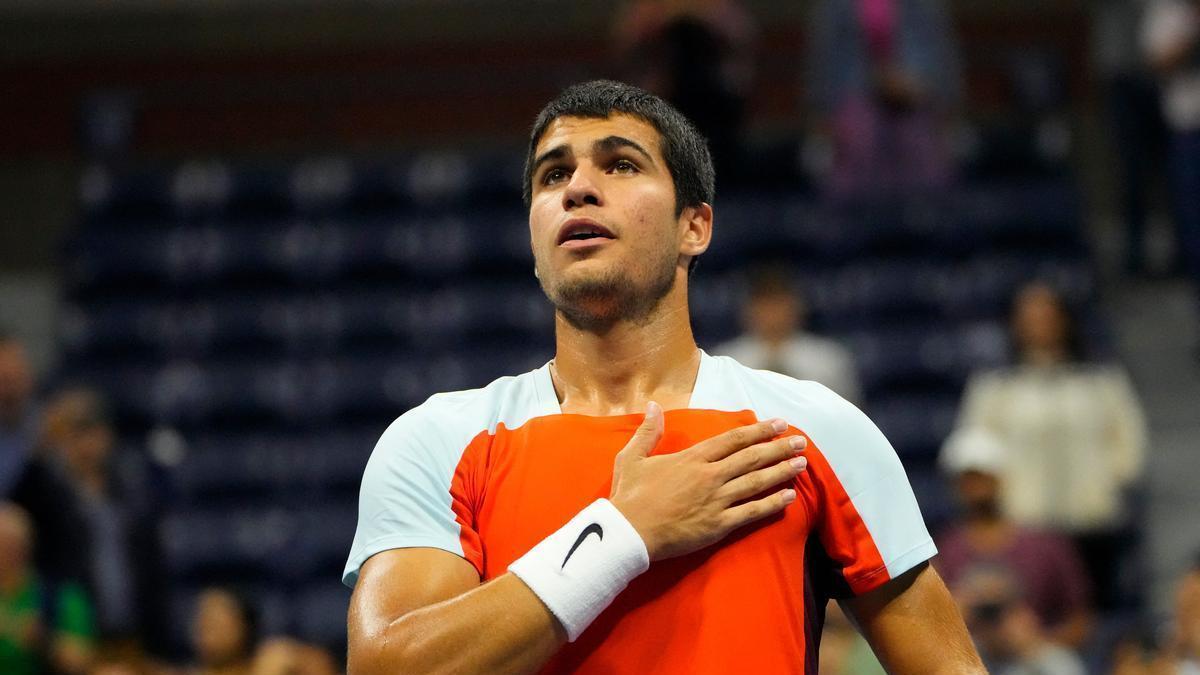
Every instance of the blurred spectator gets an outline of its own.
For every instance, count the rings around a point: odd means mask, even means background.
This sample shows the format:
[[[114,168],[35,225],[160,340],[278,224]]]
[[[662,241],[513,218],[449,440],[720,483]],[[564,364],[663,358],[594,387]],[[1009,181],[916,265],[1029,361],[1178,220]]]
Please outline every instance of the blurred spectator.
[[[953,170],[947,134],[960,100],[962,85],[956,41],[949,16],[940,0],[821,0],[813,10],[810,33],[808,92],[818,132],[832,143],[832,163],[828,178],[828,192],[836,198],[944,187],[951,181]]]
[[[754,52],[757,30],[752,18],[736,0],[636,0],[628,5],[615,23],[615,40],[623,61],[624,79],[664,98],[691,120],[708,141],[717,173],[724,187],[737,182],[742,170],[739,150],[748,97],[753,79]]]
[[[1150,0],[1143,25],[1143,42],[1150,64],[1161,78],[1163,110],[1171,133],[1171,173],[1181,253],[1200,291],[1200,4],[1195,0]]]
[[[1190,570],[1185,573],[1180,581],[1176,594],[1175,615],[1172,629],[1171,648],[1174,656],[1179,662],[1180,672],[1189,675],[1200,675],[1200,552],[1195,556]]]
[[[30,365],[23,345],[14,336],[0,334],[0,499],[7,499],[23,507],[32,519],[34,530],[38,533],[33,552],[35,567],[44,574],[57,580],[83,581],[86,575],[84,563],[87,549],[86,529],[76,497],[61,464],[44,451],[41,412],[33,399],[35,386]]]
[[[964,515],[961,523],[940,534],[937,542],[939,554],[934,563],[951,588],[973,568],[984,566],[1005,569],[1019,585],[1021,595],[1046,629],[1048,638],[1078,650],[1087,639],[1092,620],[1089,604],[1090,589],[1083,565],[1069,540],[1059,536],[1022,527],[1011,521],[1001,510],[1002,476],[1005,472],[1008,454],[999,440],[983,429],[970,429],[957,431],[946,442],[939,462],[954,484]]]
[[[253,675],[336,675],[339,671],[336,661],[330,652],[319,647],[288,638],[274,638],[264,642],[258,649],[253,662]]]
[[[110,650],[136,648],[139,636],[145,635],[156,649],[163,641],[163,612],[160,605],[160,552],[154,506],[148,492],[143,466],[130,453],[119,457],[115,453],[116,437],[104,403],[96,392],[84,389],[70,389],[57,394],[46,406],[45,442],[61,460],[78,496],[89,534],[90,554],[86,559],[88,583],[96,602],[97,625],[101,638]]]
[[[23,344],[13,336],[0,330],[0,499],[9,494],[20,477],[37,438],[37,416],[33,400],[34,379]]]
[[[805,331],[807,320],[807,306],[788,275],[778,268],[763,268],[755,272],[750,281],[749,299],[744,306],[742,318],[745,334],[716,348],[714,353],[727,355],[749,367],[770,370],[799,379],[818,381],[852,402],[860,402],[860,388],[851,352],[834,340],[821,337]]]
[[[853,626],[837,602],[828,602],[820,646],[818,672],[824,675],[885,675],[886,671],[875,656],[869,645]]]
[[[1154,632],[1139,638],[1123,640],[1115,650],[1113,675],[1200,675],[1200,553],[1194,559],[1191,566],[1180,579],[1176,590],[1174,615],[1165,636]]]
[[[90,604],[82,587],[74,583],[61,583],[37,573],[31,563],[31,550],[34,533],[31,520],[21,507],[0,501],[0,673],[7,675],[31,675],[48,671],[66,675],[83,674],[88,667],[92,656],[93,629]]]
[[[258,613],[250,601],[239,593],[227,588],[212,587],[202,591],[197,598],[192,624],[192,640],[196,664],[192,672],[196,675],[251,675],[253,666],[253,657],[258,641]]]
[[[1139,46],[1138,34],[1144,3],[1127,0],[1097,0],[1091,14],[1093,21],[1091,41],[1094,66],[1104,95],[1117,163],[1115,170],[1119,213],[1126,231],[1126,270],[1134,275],[1146,273],[1146,222],[1150,211],[1157,166],[1161,166],[1165,149],[1166,129],[1158,99],[1159,92]]]
[[[1002,503],[1005,514],[1021,525],[1066,532],[1074,539],[1097,591],[1097,605],[1105,609],[1128,604],[1133,590],[1122,585],[1121,568],[1130,552],[1130,535],[1122,529],[1128,522],[1126,492],[1141,475],[1146,443],[1145,421],[1140,404],[1124,371],[1117,367],[1086,363],[1075,323],[1062,297],[1047,285],[1036,283],[1021,288],[1014,303],[1011,326],[1017,363],[1008,369],[974,375],[968,383],[957,428],[986,430],[1002,443],[1008,460],[1004,465]]]
[[[1017,581],[1000,569],[978,568],[954,586],[955,594],[961,604],[970,631],[990,672],[999,675],[1082,675],[1086,672],[1083,664],[1073,652],[1052,642],[1044,634],[1036,612],[1028,604],[1017,589]]]

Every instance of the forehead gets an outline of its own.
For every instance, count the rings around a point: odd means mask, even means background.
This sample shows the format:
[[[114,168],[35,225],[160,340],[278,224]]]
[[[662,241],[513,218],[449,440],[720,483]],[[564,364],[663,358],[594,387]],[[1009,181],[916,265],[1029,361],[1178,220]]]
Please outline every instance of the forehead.
[[[564,145],[569,147],[577,154],[585,154],[590,148],[593,142],[611,136],[620,136],[638,143],[656,160],[661,160],[660,135],[658,131],[653,125],[639,117],[623,113],[613,113],[607,117],[601,118],[566,116],[556,118],[546,127],[535,149],[535,157],[550,149]]]

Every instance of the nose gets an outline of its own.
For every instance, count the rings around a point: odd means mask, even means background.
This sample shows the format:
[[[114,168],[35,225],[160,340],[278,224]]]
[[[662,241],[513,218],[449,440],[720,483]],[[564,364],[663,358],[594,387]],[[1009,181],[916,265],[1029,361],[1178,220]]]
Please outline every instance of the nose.
[[[571,179],[563,193],[563,210],[569,210],[586,205],[598,206],[602,205],[602,194],[600,188],[595,179],[594,170],[582,162],[572,173]]]

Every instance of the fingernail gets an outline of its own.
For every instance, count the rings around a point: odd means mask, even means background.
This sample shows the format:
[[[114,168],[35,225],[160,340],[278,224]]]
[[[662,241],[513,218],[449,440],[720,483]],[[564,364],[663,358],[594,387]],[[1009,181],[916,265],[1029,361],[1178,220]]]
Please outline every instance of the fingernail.
[[[800,450],[805,448],[807,444],[806,438],[803,436],[793,436],[789,438],[792,449],[796,450]]]
[[[802,457],[798,457],[790,460],[789,463],[794,470],[798,472],[804,470],[807,464],[806,458]]]
[[[786,430],[787,424],[784,420],[780,419],[775,419],[771,421],[771,423],[773,429],[776,433],[780,433]]]
[[[647,403],[646,414],[648,416],[655,416],[661,413],[661,406],[654,401],[650,401]]]
[[[793,489],[785,489],[782,494],[782,499],[785,504],[789,504],[796,500],[796,491]]]

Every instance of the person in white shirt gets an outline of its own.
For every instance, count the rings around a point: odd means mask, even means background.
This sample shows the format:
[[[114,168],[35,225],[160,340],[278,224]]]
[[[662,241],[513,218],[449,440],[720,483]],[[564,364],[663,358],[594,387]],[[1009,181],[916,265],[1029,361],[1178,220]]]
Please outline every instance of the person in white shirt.
[[[750,279],[749,296],[744,306],[742,320],[745,333],[731,341],[718,346],[713,353],[731,356],[741,363],[752,368],[770,370],[798,379],[815,381],[826,386],[853,403],[861,404],[861,390],[852,352],[838,342],[806,331],[807,306],[799,290],[782,270],[775,268],[763,268],[756,271]]]
[[[1013,308],[1012,327],[1016,364],[1006,369],[975,374],[969,381],[957,422],[960,429],[980,428],[1002,441],[1008,454],[1003,480],[1006,487],[1002,507],[1019,524],[1064,532],[1074,539],[1097,587],[1099,606],[1106,608],[1120,604],[1117,580],[1120,561],[1129,548],[1120,533],[1127,520],[1126,492],[1141,475],[1147,439],[1143,411],[1126,373],[1117,366],[1085,363],[1071,314],[1061,296],[1046,284],[1032,283],[1019,291]]]

